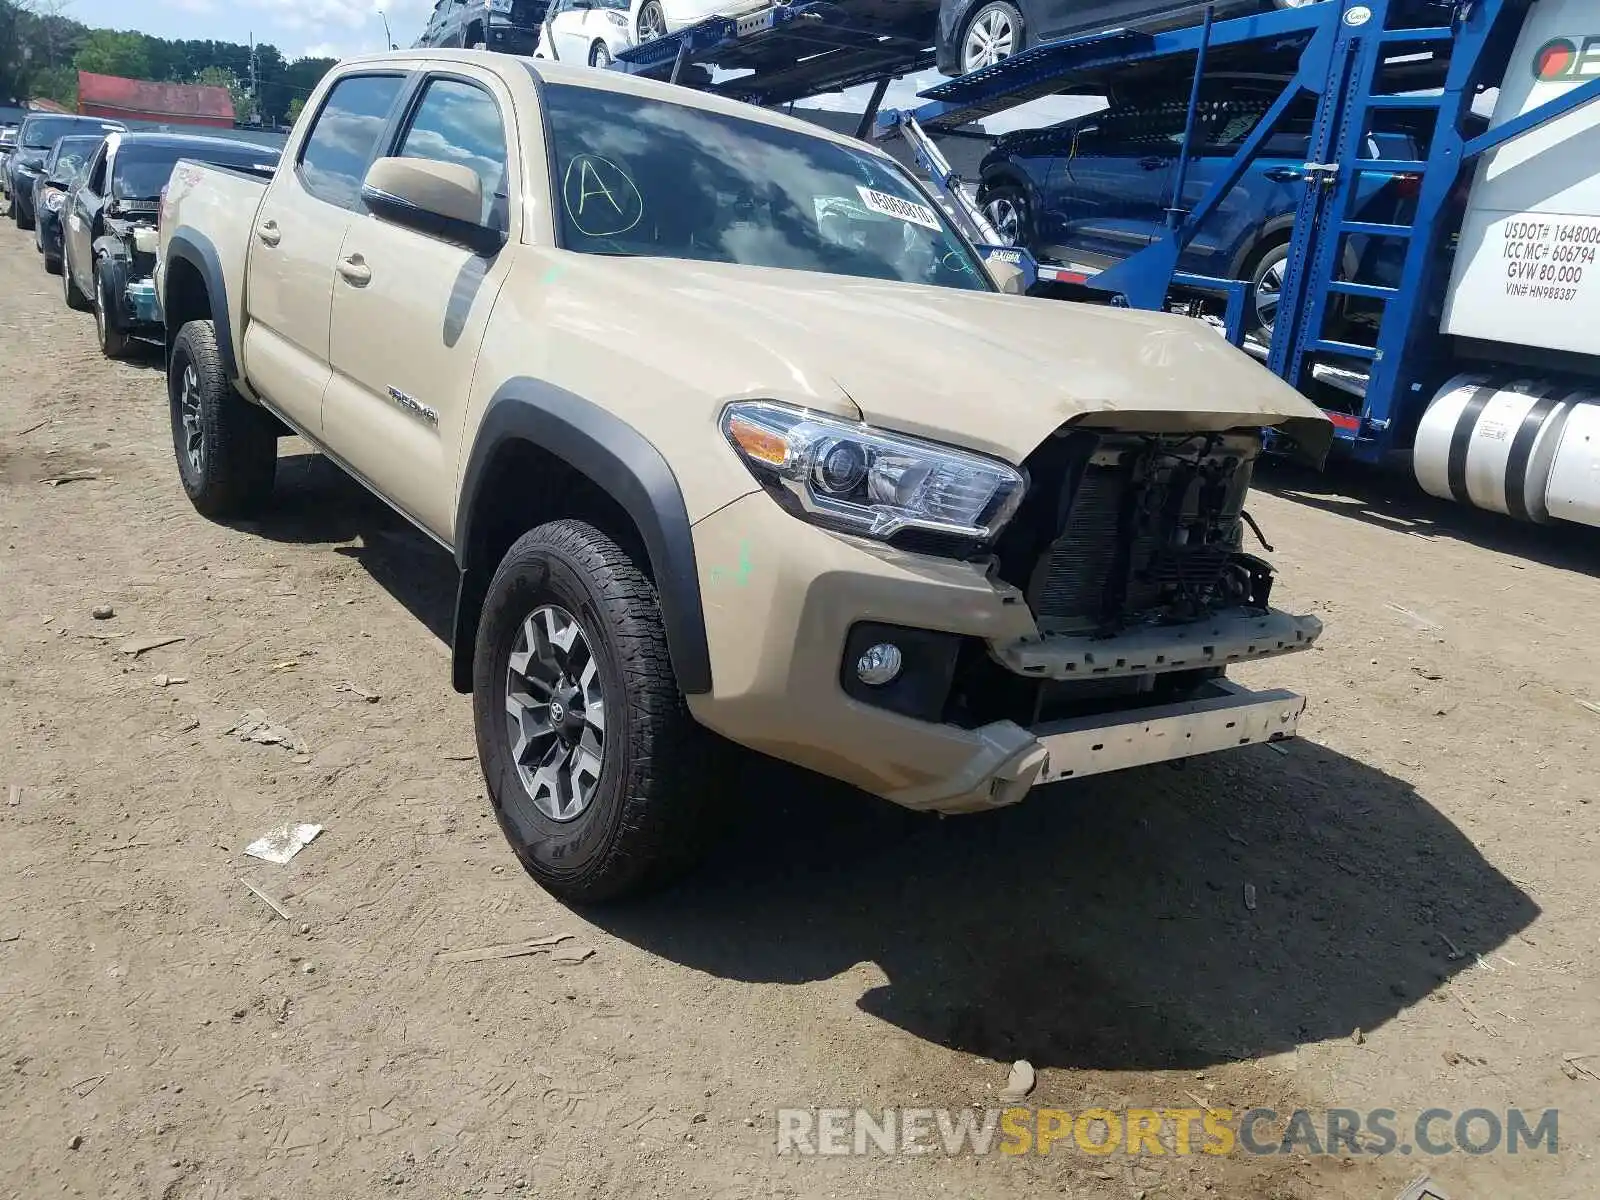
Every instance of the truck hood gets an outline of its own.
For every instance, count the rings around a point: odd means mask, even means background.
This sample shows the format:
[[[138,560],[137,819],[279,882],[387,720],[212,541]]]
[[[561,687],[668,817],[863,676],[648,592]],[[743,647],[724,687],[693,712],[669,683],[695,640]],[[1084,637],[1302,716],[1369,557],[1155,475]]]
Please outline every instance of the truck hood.
[[[969,446],[1019,463],[1059,427],[1071,421],[1131,431],[1181,432],[1276,426],[1319,463],[1331,444],[1332,426],[1319,409],[1201,322],[1186,317],[1103,306],[777,269],[671,259],[607,257],[564,254],[570,285],[593,284],[610,312],[627,311],[652,342],[691,346],[709,375],[726,365],[738,384],[719,390],[751,395],[752,368],[778,390],[787,380],[828,376],[868,423]]]

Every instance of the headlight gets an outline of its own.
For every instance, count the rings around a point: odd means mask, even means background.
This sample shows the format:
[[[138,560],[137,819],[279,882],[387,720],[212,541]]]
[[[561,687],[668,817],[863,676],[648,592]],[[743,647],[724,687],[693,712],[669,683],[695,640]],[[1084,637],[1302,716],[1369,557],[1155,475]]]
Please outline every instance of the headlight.
[[[905,529],[920,529],[978,541],[990,540],[1012,516],[1022,497],[1026,482],[1020,471],[1000,461],[765,400],[729,404],[720,423],[723,433],[758,480],[795,515],[837,530],[885,539]]]
[[[501,14],[507,14],[511,13],[513,6],[513,0],[487,0],[487,7],[490,12]]]
[[[65,200],[64,193],[54,190],[49,190],[43,198],[44,207],[51,212],[58,212],[63,208]]]
[[[614,24],[620,27],[626,27],[629,23],[629,18],[625,14],[612,10],[607,10],[605,14],[608,19]]]

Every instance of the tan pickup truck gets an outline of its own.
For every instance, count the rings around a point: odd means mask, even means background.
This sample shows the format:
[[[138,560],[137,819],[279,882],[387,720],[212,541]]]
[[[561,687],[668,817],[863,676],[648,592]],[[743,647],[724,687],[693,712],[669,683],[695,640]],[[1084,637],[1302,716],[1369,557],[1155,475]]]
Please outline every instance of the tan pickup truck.
[[[446,548],[459,564],[453,682],[472,694],[481,765],[503,830],[528,871],[561,897],[595,901],[640,889],[683,865],[703,840],[729,738],[916,809],[959,813],[1015,803],[1037,784],[1293,736],[1304,700],[1286,691],[1251,693],[1224,680],[1227,664],[1308,648],[1321,624],[1270,608],[1271,567],[1244,548],[1244,505],[1264,426],[1320,457],[1330,432],[1318,410],[1200,324],[1183,318],[1013,296],[1014,271],[985,264],[905,171],[875,148],[754,107],[618,74],[471,51],[411,50],[341,63],[312,95],[271,180],[185,161],[173,171],[162,216],[158,288],[168,328],[171,420],[181,482],[201,513],[227,520],[269,500],[279,436],[297,433]]]

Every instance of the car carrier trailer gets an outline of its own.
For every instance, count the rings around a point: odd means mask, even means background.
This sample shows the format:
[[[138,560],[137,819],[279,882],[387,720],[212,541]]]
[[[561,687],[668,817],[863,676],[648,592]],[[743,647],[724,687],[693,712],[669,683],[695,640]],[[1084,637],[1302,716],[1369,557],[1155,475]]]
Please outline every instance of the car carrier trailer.
[[[1192,82],[1185,134],[1163,227],[1149,245],[1102,272],[1040,263],[1039,277],[1118,304],[1217,313],[1229,340],[1243,346],[1244,282],[1178,272],[1178,256],[1263,148],[1297,98],[1316,96],[1316,110],[1279,310],[1264,366],[1315,399],[1333,421],[1344,452],[1365,463],[1406,463],[1429,493],[1529,520],[1600,524],[1600,165],[1593,148],[1600,137],[1600,8],[1598,0],[1326,0],[1303,7],[1216,22],[1207,8],[1192,28],[1156,33],[1120,29],[1048,43],[920,93],[927,103],[911,111],[876,112],[889,80],[926,64],[912,43],[852,28],[830,4],[788,4],[738,22],[708,23],[625,54],[617,69],[675,76],[756,103],[781,103],[865,82],[877,83],[859,133],[908,138],[932,181],[980,244],[999,240],[931,138],[1048,95],[1104,93],[1110,82],[1133,76]],[[1184,167],[1197,145],[1199,79],[1209,70],[1241,67],[1285,80],[1283,89],[1202,198],[1182,208]],[[1405,223],[1361,223],[1350,216],[1359,174],[1376,171],[1412,177],[1416,206]],[[1401,278],[1393,287],[1347,276],[1343,249],[1348,238],[1393,239],[1406,245]],[[1416,159],[1363,158],[1369,132],[1402,126],[1418,136]],[[1471,104],[1491,88],[1500,92],[1487,131],[1470,129]]]

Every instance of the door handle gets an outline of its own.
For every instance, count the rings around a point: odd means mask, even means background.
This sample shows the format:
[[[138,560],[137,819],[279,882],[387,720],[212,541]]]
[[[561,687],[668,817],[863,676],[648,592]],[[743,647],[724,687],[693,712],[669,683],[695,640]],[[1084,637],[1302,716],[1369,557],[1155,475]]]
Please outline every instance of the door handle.
[[[1155,170],[1169,165],[1171,160],[1157,156],[1147,156],[1138,159],[1138,166],[1145,170]]]
[[[1263,172],[1264,176],[1271,181],[1284,183],[1293,182],[1299,182],[1305,179],[1304,171],[1289,167],[1272,167]]]
[[[339,260],[337,269],[339,274],[353,286],[362,287],[371,281],[372,274],[370,268],[366,266],[363,259],[358,253]]]
[[[281,234],[275,221],[270,219],[258,223],[255,230],[257,237],[265,244],[269,246],[277,246],[281,239]]]

